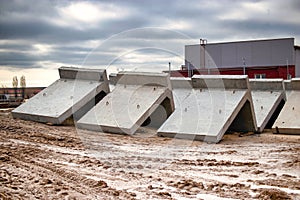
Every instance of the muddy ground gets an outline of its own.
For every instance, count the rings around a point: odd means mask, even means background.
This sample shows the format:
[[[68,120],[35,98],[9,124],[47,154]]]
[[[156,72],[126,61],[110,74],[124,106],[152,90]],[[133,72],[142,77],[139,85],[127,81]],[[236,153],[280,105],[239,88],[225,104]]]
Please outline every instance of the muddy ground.
[[[249,134],[242,137],[237,133],[226,134],[220,144],[208,144],[201,142],[157,137],[154,130],[142,127],[134,137],[77,130],[75,126],[55,126],[20,120],[12,119],[9,111],[1,111],[0,119],[0,199],[300,199],[300,136],[290,135],[274,135],[270,133],[256,134]]]

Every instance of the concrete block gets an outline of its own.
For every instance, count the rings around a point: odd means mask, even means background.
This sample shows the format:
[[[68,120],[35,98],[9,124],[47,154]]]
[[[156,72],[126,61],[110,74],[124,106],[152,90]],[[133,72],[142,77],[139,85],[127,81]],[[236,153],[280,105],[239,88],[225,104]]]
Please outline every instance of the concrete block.
[[[63,67],[59,68],[60,78],[52,84],[30,99],[25,103],[21,105],[12,111],[13,117],[28,120],[54,124],[62,124],[67,118],[72,117],[78,119],[90,109],[108,93],[109,93],[109,88],[105,70],[84,69],[74,68]]]
[[[291,81],[291,90],[300,90],[300,78],[293,78]]]
[[[249,88],[248,89],[249,83],[247,76],[212,76],[194,75],[191,80],[187,79],[171,79],[173,87],[173,93],[175,101],[175,110],[162,126],[157,131],[159,136],[198,140],[215,143],[219,142],[227,130],[245,132],[257,130],[251,95]],[[191,87],[187,86],[191,83]],[[181,86],[185,84],[185,88]]]
[[[215,88],[234,89],[248,89],[249,87],[249,82],[246,75],[234,75],[236,76],[228,75],[194,75],[192,78],[192,83],[194,88],[211,88],[209,89]]]
[[[176,89],[181,88],[192,88],[192,82],[191,78],[177,77],[172,77],[171,80],[171,84],[173,89],[176,88]]]
[[[273,133],[288,134],[300,134],[300,108],[299,104],[300,94],[300,80],[299,78],[295,78],[290,81],[285,81],[286,90],[287,94],[287,100],[285,104],[278,117],[273,125],[272,130]]]
[[[284,84],[283,79],[250,79],[251,92],[253,101],[254,109],[257,121],[258,131],[261,132],[268,126],[270,126],[266,128],[271,128],[273,124],[278,116],[286,100],[284,88]]]
[[[288,93],[289,92],[293,90],[300,90],[300,78],[294,78],[291,80],[284,80],[285,89]]]
[[[57,70],[59,70],[59,74],[61,79],[68,79],[87,80],[91,80],[98,81],[107,82],[107,79],[106,70],[96,69],[84,69],[72,67],[61,67]]]
[[[130,85],[148,85],[155,86],[155,85],[159,86],[166,87],[171,90],[170,78],[167,77],[169,77],[168,74],[164,73],[152,73],[134,72],[119,72],[117,75],[117,84]]]
[[[174,111],[174,104],[169,75],[165,73],[146,73],[122,72],[117,75],[117,83],[113,91],[109,94],[100,102],[77,122],[77,127],[90,130],[97,131],[132,135],[146,120],[149,117],[159,108],[164,108],[167,117]]]

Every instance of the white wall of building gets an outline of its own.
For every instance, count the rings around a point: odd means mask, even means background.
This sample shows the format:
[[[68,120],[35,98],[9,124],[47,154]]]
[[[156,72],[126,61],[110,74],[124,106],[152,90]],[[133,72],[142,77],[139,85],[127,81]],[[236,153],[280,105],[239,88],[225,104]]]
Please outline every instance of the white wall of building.
[[[215,66],[220,68],[235,67],[239,67],[243,66],[244,59],[246,67],[259,66],[272,66],[287,65],[287,59],[289,64],[295,64],[294,43],[294,38],[284,38],[282,39],[263,40],[249,41],[235,42],[223,43],[207,44],[204,49],[200,44],[194,45],[189,45],[185,46],[185,51],[186,67],[188,62],[197,68],[204,68],[203,64],[204,62],[199,60],[204,58],[204,56],[200,56],[205,50],[205,68]]]

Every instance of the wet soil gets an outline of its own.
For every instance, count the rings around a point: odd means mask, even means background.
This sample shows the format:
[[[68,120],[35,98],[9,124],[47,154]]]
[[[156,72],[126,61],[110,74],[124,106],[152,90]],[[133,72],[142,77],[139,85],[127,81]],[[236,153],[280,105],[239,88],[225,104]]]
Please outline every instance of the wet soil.
[[[139,129],[135,136],[129,136],[101,133],[79,130],[72,126],[56,126],[20,120],[12,118],[9,110],[0,111],[0,199],[300,199],[300,135],[275,135],[271,133],[252,134],[242,137],[237,133],[225,135],[222,141],[218,144],[209,144],[201,142],[158,137],[155,134],[155,130],[147,127]]]

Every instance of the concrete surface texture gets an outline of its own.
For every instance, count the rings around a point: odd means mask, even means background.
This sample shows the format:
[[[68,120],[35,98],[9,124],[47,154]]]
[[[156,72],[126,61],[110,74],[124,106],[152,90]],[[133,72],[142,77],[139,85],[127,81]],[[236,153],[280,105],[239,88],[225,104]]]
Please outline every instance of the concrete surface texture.
[[[145,73],[127,72],[117,73],[117,83],[113,91],[101,101],[77,122],[77,128],[85,129],[103,132],[126,134],[134,134],[137,129],[145,122],[147,118],[154,114],[161,116],[163,121],[173,112],[174,108],[173,98],[169,75],[165,73]],[[157,117],[152,117],[152,119],[157,119]]]
[[[285,81],[285,85],[287,86],[287,100],[284,106],[274,124],[272,128],[272,132],[274,133],[289,134],[300,134],[300,109],[299,105],[300,93],[300,80],[299,78],[295,78],[290,81]]]
[[[194,75],[191,80],[185,79],[172,79],[173,91],[175,102],[175,111],[159,129],[157,132],[159,136],[182,138],[194,140],[201,140],[216,143],[220,141],[227,130],[244,132],[257,130],[251,95],[249,88],[249,82],[247,76],[212,76]]]
[[[13,110],[12,113],[13,117],[28,120],[54,124],[61,124],[67,119],[72,116],[79,118],[95,105],[95,101],[98,101],[109,92],[108,82],[105,70],[85,69],[81,69],[70,67],[61,67],[59,69],[60,79],[56,81],[48,87],[30,99],[25,103]]]
[[[250,79],[251,92],[253,101],[254,109],[257,121],[258,131],[261,132],[264,130],[268,123],[272,125],[277,117],[285,102],[286,98],[284,88],[284,84],[283,79]],[[272,127],[267,127],[270,128]]]

